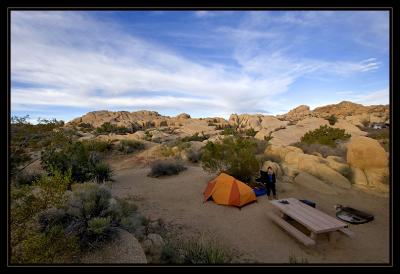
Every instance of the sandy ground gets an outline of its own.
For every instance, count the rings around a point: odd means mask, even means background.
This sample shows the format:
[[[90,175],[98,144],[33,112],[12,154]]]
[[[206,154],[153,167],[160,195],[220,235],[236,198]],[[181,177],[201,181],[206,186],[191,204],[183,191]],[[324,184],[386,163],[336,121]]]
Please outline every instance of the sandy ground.
[[[222,244],[233,249],[241,255],[243,262],[247,261],[261,263],[288,263],[290,256],[307,259],[311,263],[389,263],[389,199],[376,196],[355,190],[349,190],[345,195],[328,195],[294,185],[284,191],[282,185],[277,184],[279,198],[295,197],[301,199],[306,199],[316,202],[317,208],[333,216],[335,212],[334,205],[339,204],[356,208],[374,214],[375,220],[369,223],[360,225],[350,225],[350,229],[356,234],[352,239],[337,232],[336,241],[329,242],[327,238],[322,236],[317,239],[317,245],[312,247],[305,247],[276,225],[265,214],[275,210],[265,196],[258,197],[257,202],[248,205],[239,210],[238,208],[218,205],[211,201],[204,203],[202,194],[208,182],[215,176],[206,172],[199,166],[192,165],[185,171],[178,175],[161,178],[153,178],[147,177],[150,168],[144,166],[138,169],[136,160],[123,157],[119,159],[113,159],[115,174],[115,181],[112,185],[112,194],[120,197],[133,196],[141,212],[151,218],[161,218],[165,220],[184,227],[185,233],[206,232],[218,238]]]

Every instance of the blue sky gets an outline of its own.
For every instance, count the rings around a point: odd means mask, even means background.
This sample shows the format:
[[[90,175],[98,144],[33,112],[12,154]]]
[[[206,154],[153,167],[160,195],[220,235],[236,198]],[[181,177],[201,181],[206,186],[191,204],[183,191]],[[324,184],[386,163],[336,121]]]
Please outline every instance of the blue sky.
[[[194,117],[228,117],[232,113],[282,114],[303,103],[313,108],[346,100],[368,105],[389,103],[389,15],[387,11],[11,11],[11,115],[29,115],[35,121],[37,117],[69,120],[95,110],[154,110],[164,115],[174,116],[184,111]]]

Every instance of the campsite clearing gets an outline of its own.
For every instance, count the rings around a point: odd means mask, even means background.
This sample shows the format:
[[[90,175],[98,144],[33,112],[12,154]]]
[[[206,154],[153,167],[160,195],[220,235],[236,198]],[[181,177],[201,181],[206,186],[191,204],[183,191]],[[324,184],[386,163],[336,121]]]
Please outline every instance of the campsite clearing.
[[[340,195],[329,195],[293,184],[288,188],[278,181],[277,186],[278,195],[280,199],[292,197],[312,200],[317,204],[317,208],[331,216],[335,216],[335,204],[346,204],[372,213],[376,217],[374,221],[360,225],[349,225],[350,230],[354,233],[354,237],[337,237],[336,241],[331,242],[324,238],[318,239],[318,244],[311,247],[306,247],[288,234],[267,217],[268,213],[274,212],[274,207],[269,202],[266,196],[257,197],[257,202],[251,203],[245,206],[240,210],[236,207],[219,205],[213,202],[204,202],[203,193],[208,183],[217,176],[206,172],[198,165],[189,165],[188,169],[177,175],[160,178],[151,178],[146,176],[149,171],[149,167],[141,167],[121,169],[115,164],[115,181],[112,185],[112,192],[114,196],[122,197],[133,196],[141,212],[152,219],[161,218],[168,223],[172,223],[182,227],[181,233],[188,237],[198,232],[207,232],[218,238],[220,242],[232,248],[241,254],[242,262],[273,263],[288,263],[290,257],[306,258],[309,263],[385,263],[389,262],[389,199],[372,195],[351,189]]]

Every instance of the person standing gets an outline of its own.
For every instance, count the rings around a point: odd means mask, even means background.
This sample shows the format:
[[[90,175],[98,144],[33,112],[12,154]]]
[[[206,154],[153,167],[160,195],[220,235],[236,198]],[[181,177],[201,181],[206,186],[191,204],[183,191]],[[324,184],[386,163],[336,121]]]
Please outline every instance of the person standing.
[[[267,172],[260,170],[260,178],[257,178],[256,181],[261,183],[264,185],[268,199],[271,200],[271,193],[272,191],[273,199],[277,199],[276,192],[276,176],[272,168],[272,167],[269,166],[267,169]]]
[[[270,195],[272,191],[273,199],[277,199],[276,190],[276,176],[272,168],[269,166],[267,169],[267,177],[266,188],[268,199],[270,199]]]

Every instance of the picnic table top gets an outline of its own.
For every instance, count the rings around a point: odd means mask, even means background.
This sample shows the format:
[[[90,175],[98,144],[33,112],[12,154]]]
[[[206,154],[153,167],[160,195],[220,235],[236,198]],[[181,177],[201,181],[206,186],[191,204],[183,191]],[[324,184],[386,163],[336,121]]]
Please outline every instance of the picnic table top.
[[[317,209],[307,205],[295,198],[288,198],[286,199],[282,199],[270,201],[270,203],[276,207],[282,212],[303,225],[311,231],[315,233],[321,233],[338,230],[344,228],[348,226],[347,224]],[[278,202],[284,200],[289,201],[289,204],[285,204]]]

